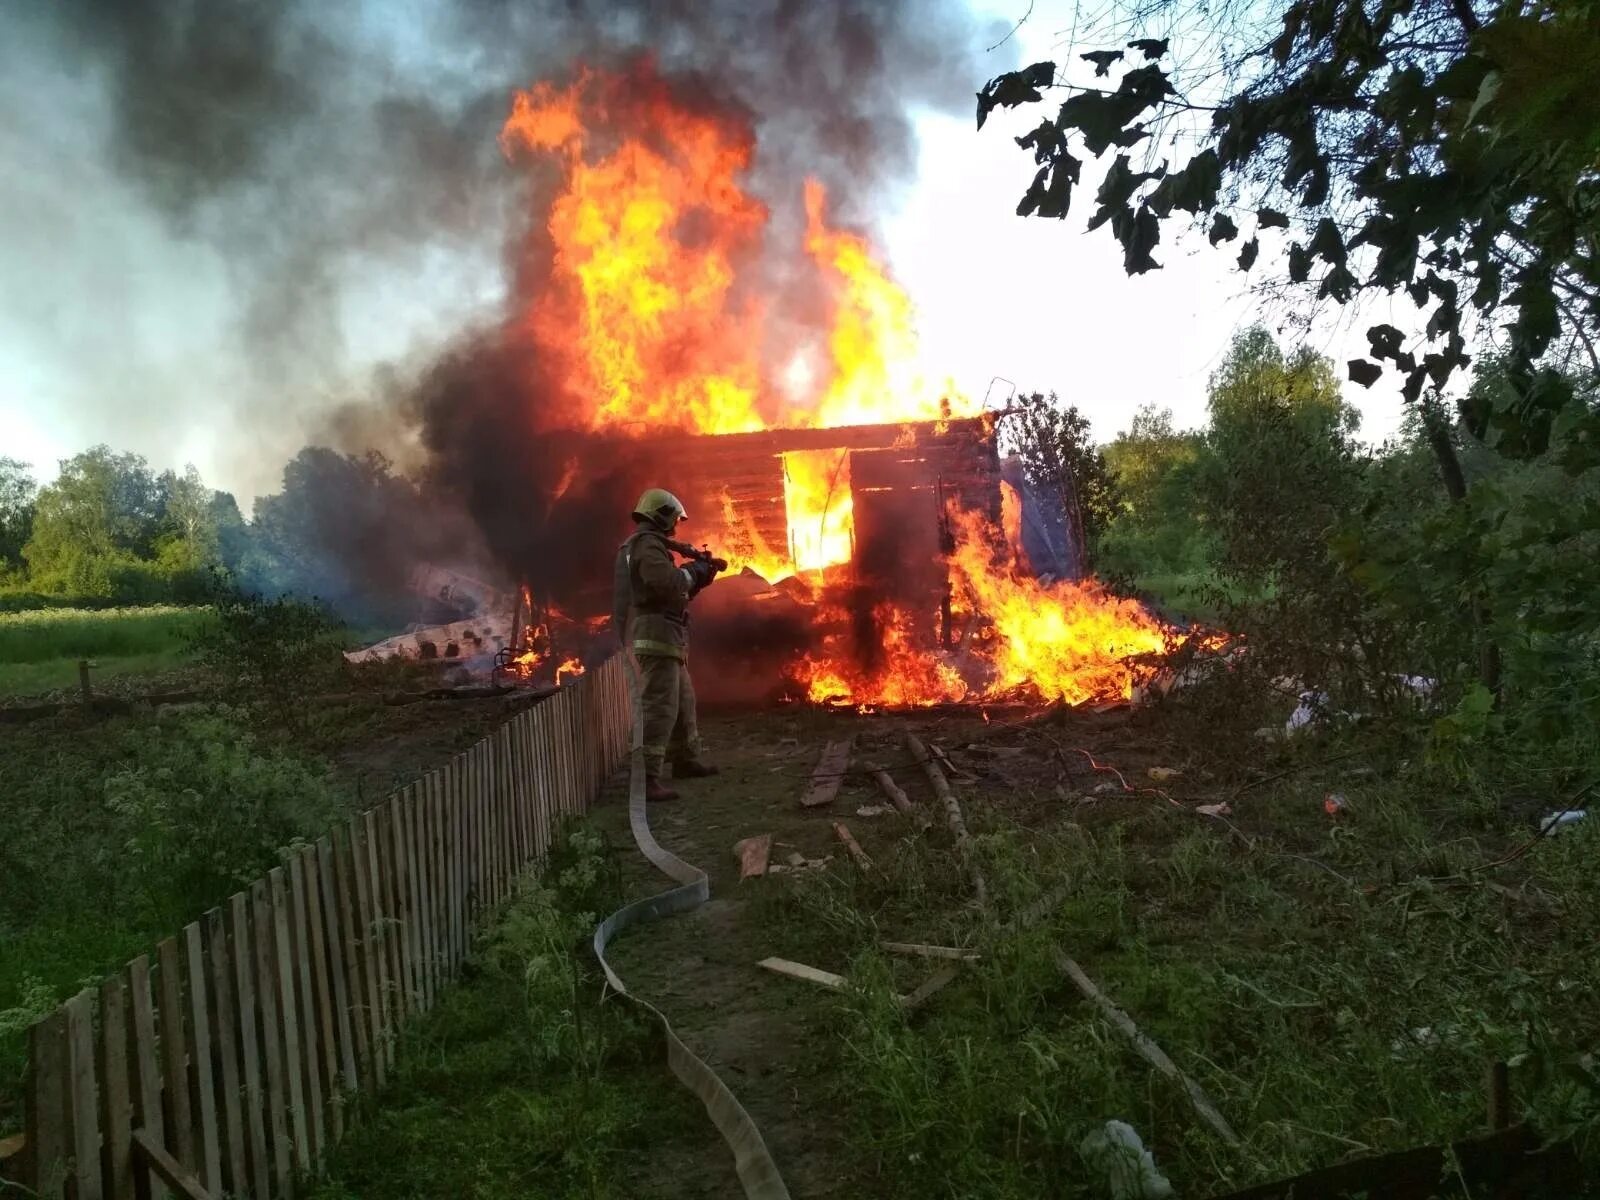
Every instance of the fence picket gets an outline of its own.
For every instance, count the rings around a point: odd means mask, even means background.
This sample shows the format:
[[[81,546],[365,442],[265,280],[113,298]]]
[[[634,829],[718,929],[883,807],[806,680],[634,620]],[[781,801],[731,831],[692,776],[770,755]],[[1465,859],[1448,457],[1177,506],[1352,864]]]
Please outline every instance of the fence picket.
[[[219,1131],[225,1173],[222,1183],[215,1188],[241,1194],[246,1190],[246,1138],[241,1107],[241,1085],[231,964],[224,915],[220,908],[209,910],[204,919],[213,1013],[213,1055],[218,1087]]]
[[[304,1094],[307,1103],[309,1154],[314,1167],[320,1163],[325,1147],[325,1135],[318,1024],[312,975],[303,861],[296,855],[289,857],[287,874],[291,956],[293,961]]]
[[[621,660],[613,657],[549,698],[522,710],[456,758],[350,822],[343,835],[323,838],[156,948],[154,969],[145,955],[35,1024],[30,1033],[25,1115],[30,1187],[53,1200],[165,1200],[180,1179],[215,1196],[292,1197],[302,1174],[320,1164],[348,1127],[346,1100],[362,1086],[384,1087],[405,1021],[435,1004],[443,988],[458,977],[487,914],[521,892],[530,869],[548,854],[560,818],[583,811],[629,752],[633,706]],[[150,1170],[150,1153],[166,1153],[167,1175]]]
[[[93,1024],[93,991],[87,988],[65,1004],[67,1067],[67,1107],[70,1117],[73,1166],[71,1177],[76,1185],[77,1200],[100,1200],[103,1195],[96,1071],[95,1038]]]
[[[271,905],[275,977],[277,984],[278,1021],[288,1104],[289,1127],[295,1167],[302,1173],[309,1172],[311,1164],[309,1136],[307,1127],[300,1031],[296,1000],[295,964],[289,934],[290,917],[284,870],[275,866],[267,875]]]
[[[378,826],[379,814],[375,809],[362,814],[363,844],[371,910],[373,952],[376,968],[378,1003],[374,1015],[377,1033],[386,1069],[394,1066],[394,1030],[396,1017],[393,984],[389,967],[389,951],[394,932],[394,922],[387,903],[382,848],[383,842]]]
[[[157,950],[158,980],[160,994],[159,1029],[166,1106],[164,1114],[168,1148],[180,1162],[192,1167],[196,1165],[190,1092],[187,1080],[188,1046],[179,949],[176,939],[168,938],[159,943]]]
[[[136,1105],[134,1122],[158,1143],[165,1142],[165,1122],[162,1107],[162,1082],[157,1040],[156,1011],[153,1004],[149,958],[142,955],[132,960],[127,967],[131,1018],[132,1064],[134,1075],[132,1094]],[[150,1180],[147,1194],[151,1200],[164,1200],[167,1189],[156,1180]]]
[[[301,847],[299,854],[301,876],[304,881],[303,901],[305,906],[307,944],[310,961],[324,1092],[325,1113],[332,1142],[337,1143],[343,1136],[345,1099],[341,1091],[339,1051],[335,1030],[336,1018],[329,976],[326,932],[322,908],[322,875],[320,861],[315,846]]]
[[[238,1025],[244,1112],[247,1137],[251,1193],[260,1200],[270,1197],[270,1179],[262,1089],[260,1040],[257,1023],[258,998],[256,993],[250,912],[246,895],[242,892],[233,894],[229,902],[234,992],[238,1008]]]
[[[120,973],[104,979],[100,991],[101,1034],[100,1091],[105,1194],[115,1200],[133,1200],[132,1127],[133,1114],[128,1067],[128,1033],[126,1015],[126,981]]]
[[[279,1013],[279,992],[272,905],[268,880],[260,879],[250,888],[254,977],[252,985],[259,1006],[262,1053],[265,1066],[268,1119],[271,1135],[271,1158],[277,1195],[292,1195],[291,1147],[288,1132],[289,1100],[282,1047],[282,1024]]]
[[[198,923],[192,923],[184,929],[185,974],[186,978],[190,1037],[190,1065],[196,1103],[198,1170],[203,1185],[209,1190],[220,1192],[223,1187],[214,1080],[211,1018],[204,960],[202,932]]]

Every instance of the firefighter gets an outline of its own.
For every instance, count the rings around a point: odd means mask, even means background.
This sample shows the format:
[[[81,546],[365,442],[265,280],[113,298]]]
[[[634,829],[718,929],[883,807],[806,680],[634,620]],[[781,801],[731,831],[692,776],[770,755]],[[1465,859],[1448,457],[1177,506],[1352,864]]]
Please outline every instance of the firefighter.
[[[718,567],[698,559],[677,566],[668,542],[687,515],[680,501],[665,489],[653,488],[644,491],[632,513],[637,529],[621,545],[615,566],[613,625],[626,646],[627,621],[632,618],[632,648],[640,668],[646,799],[653,802],[675,799],[678,793],[663,782],[663,766],[670,762],[674,780],[717,775],[717,768],[703,761],[696,722],[695,697],[687,665],[688,602],[715,579]]]

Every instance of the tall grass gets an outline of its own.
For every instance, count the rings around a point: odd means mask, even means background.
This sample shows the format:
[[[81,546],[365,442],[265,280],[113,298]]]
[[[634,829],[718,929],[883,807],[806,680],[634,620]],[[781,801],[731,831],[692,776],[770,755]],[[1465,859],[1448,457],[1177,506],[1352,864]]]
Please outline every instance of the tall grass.
[[[0,615],[0,664],[29,664],[61,659],[163,655],[179,658],[187,652],[187,639],[209,618],[209,608],[161,606],[94,610],[40,609]]]

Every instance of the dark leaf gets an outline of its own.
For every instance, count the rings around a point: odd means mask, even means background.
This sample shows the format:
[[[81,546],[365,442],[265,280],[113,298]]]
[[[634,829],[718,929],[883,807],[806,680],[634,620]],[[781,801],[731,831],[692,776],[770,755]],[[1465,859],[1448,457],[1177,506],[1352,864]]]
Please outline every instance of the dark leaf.
[[[1041,99],[1040,88],[1051,85],[1055,74],[1055,62],[1039,62],[1019,71],[1007,73],[993,79],[977,95],[977,127],[981,130],[990,111],[996,107],[1012,107]]]
[[[1128,48],[1140,51],[1147,60],[1154,60],[1159,58],[1167,52],[1169,39],[1162,39],[1142,38],[1128,43]]]
[[[1279,65],[1285,64],[1291,55],[1303,21],[1303,10],[1300,4],[1290,6],[1283,18],[1284,28],[1282,34],[1272,43],[1271,53]]]
[[[1213,247],[1222,241],[1231,241],[1239,234],[1236,224],[1226,215],[1219,212],[1214,215],[1211,228],[1208,237],[1209,242]]]
[[[1348,303],[1357,281],[1345,265],[1341,263],[1331,268],[1323,278],[1318,291],[1319,298],[1332,297],[1340,303]]]
[[[1331,265],[1344,265],[1347,256],[1343,238],[1335,222],[1330,218],[1324,217],[1319,222],[1309,247],[1310,254],[1321,258]]]
[[[1407,376],[1402,392],[1404,399],[1409,403],[1417,402],[1426,379],[1425,373],[1419,369],[1414,369]]]
[[[1393,325],[1379,324],[1368,328],[1367,333],[1371,356],[1379,360],[1396,358],[1401,352],[1403,333]]]
[[[1369,389],[1382,375],[1382,367],[1362,359],[1350,359],[1347,364],[1349,380]]]
[[[1120,50],[1104,50],[1080,54],[1081,59],[1093,63],[1096,68],[1095,73],[1096,77],[1103,77],[1108,75],[1110,65],[1123,58],[1124,52]]]
[[[1030,215],[1038,208],[1042,201],[1045,193],[1045,184],[1050,171],[1050,167],[1046,166],[1038,170],[1030,186],[1018,204],[1016,210],[1016,215],[1025,217]]]
[[[1107,172],[1097,193],[1096,200],[1100,207],[1088,224],[1089,231],[1095,229],[1110,219],[1117,210],[1127,207],[1134,193],[1141,184],[1157,175],[1153,172],[1134,172],[1129,169],[1130,159],[1125,155],[1118,155]]]
[[[1052,121],[1044,120],[1031,132],[1015,139],[1018,146],[1024,149],[1033,149],[1036,163],[1043,164],[1065,149],[1066,140],[1061,131]]]
[[[1257,210],[1258,227],[1262,229],[1275,228],[1288,228],[1289,220],[1286,214],[1270,208],[1262,208]]]
[[[1159,264],[1151,257],[1150,252],[1159,241],[1159,220],[1147,206],[1141,206],[1135,219],[1128,237],[1123,239],[1125,254],[1125,270],[1130,274],[1142,274],[1150,270],[1159,268]]]
[[[1290,246],[1288,260],[1290,280],[1294,283],[1303,283],[1309,276],[1311,257],[1304,247],[1297,243]]]
[[[1244,271],[1249,271],[1255,262],[1258,255],[1259,247],[1257,238],[1252,238],[1242,246],[1237,260],[1239,268]]]

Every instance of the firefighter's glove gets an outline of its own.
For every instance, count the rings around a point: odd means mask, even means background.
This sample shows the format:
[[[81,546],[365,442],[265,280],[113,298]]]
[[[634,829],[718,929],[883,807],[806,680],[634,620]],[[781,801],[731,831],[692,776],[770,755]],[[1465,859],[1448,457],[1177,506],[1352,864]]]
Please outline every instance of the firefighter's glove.
[[[712,583],[717,573],[716,567],[712,563],[702,560],[696,559],[685,565],[682,569],[689,583],[689,594],[691,598]]]

